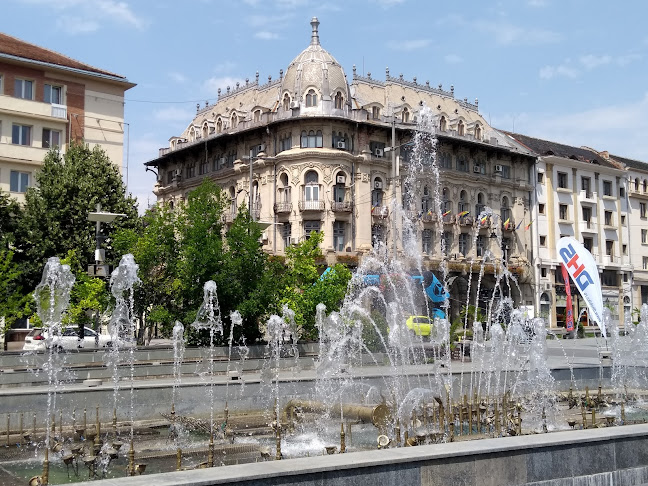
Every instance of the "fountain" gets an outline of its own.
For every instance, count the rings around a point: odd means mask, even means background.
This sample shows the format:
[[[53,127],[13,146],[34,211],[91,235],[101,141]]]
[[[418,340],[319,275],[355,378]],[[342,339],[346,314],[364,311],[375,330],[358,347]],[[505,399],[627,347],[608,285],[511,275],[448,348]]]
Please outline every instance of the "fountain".
[[[48,373],[45,423],[26,430],[21,407],[18,434],[12,431],[11,411],[7,412],[6,449],[13,449],[16,437],[29,443],[15,449],[33,450],[43,473],[36,480],[46,485],[54,468],[60,481],[84,477],[84,464],[90,479],[213,467],[243,462],[254,462],[381,449],[386,458],[392,449],[433,444],[453,450],[471,440],[538,435],[572,429],[594,429],[644,421],[642,402],[648,388],[648,306],[643,306],[639,325],[626,324],[629,336],[619,336],[617,327],[609,325],[611,366],[604,365],[596,347],[597,363],[576,369],[561,342],[549,339],[545,322],[516,308],[512,292],[518,281],[502,260],[487,250],[481,259],[468,260],[468,292],[464,306],[482,310],[449,322],[448,259],[441,259],[433,276],[425,267],[416,243],[417,214],[406,205],[417,196],[423,176],[435,184],[434,219],[441,223],[447,217],[438,191],[440,175],[434,159],[434,141],[426,124],[429,117],[425,109],[405,181],[405,207],[394,201],[391,210],[402,240],[392,249],[378,243],[354,274],[341,310],[331,313],[320,303],[315,321],[320,334],[317,346],[301,344],[293,312],[286,307],[266,320],[265,346],[249,346],[235,340],[235,328],[243,323],[239,312],[221,316],[216,283],[206,281],[195,321],[186,327],[178,321],[173,328],[173,348],[167,373],[139,380],[139,371],[163,365],[159,354],[152,358],[126,344],[134,332],[132,294],[138,282],[136,262],[126,254],[111,278],[111,290],[116,301],[109,328],[114,346],[101,357],[108,367],[113,384],[81,389],[76,383],[65,384],[65,403],[57,399],[64,366],[54,346],[48,346],[47,362],[41,366]],[[40,316],[52,340],[60,334],[62,318],[73,280],[66,268],[50,260],[36,294]],[[478,297],[486,266],[492,269],[496,287],[485,307]],[[199,351],[184,347],[186,332],[207,332],[209,345]],[[475,243],[483,222],[500,218],[488,207],[474,218],[471,238]],[[418,333],[406,325],[409,316],[423,316],[433,323],[428,334]],[[121,453],[120,430],[128,430],[128,453]],[[55,413],[71,410],[73,423],[64,425],[65,416],[60,414],[56,432]],[[551,358],[563,357],[565,370],[550,367]],[[493,232],[498,245],[503,242],[500,223]],[[228,343],[224,348],[216,347],[216,333]],[[439,254],[446,252],[444,238],[438,238]],[[128,381],[129,395],[122,398],[123,381]],[[87,412],[95,414],[93,426],[88,423]],[[75,412],[83,409],[82,425]]]

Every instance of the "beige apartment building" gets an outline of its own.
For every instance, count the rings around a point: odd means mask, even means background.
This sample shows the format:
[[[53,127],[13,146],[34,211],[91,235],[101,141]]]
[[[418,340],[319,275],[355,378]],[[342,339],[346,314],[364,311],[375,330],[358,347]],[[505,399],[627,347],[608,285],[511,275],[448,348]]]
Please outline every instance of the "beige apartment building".
[[[122,169],[124,138],[124,92],[135,85],[122,76],[87,65],[58,53],[0,33],[0,189],[22,202],[26,188],[34,184],[34,174],[41,164],[47,151],[54,146],[64,151],[72,141],[101,146],[115,165]]]
[[[262,237],[264,250],[278,255],[316,230],[325,233],[322,249],[328,261],[355,264],[378,242],[394,247],[406,258],[418,253],[403,245],[402,233],[410,223],[421,258],[414,260],[425,270],[439,270],[443,240],[448,265],[452,312],[456,314],[468,300],[474,304],[477,275],[482,261],[488,261],[479,296],[481,306],[490,300],[499,275],[506,269],[518,280],[506,288],[517,304],[533,305],[530,233],[523,230],[531,215],[530,201],[534,156],[518,143],[488,125],[478,109],[478,101],[455,99],[454,86],[449,89],[391,75],[388,68],[383,79],[359,75],[353,66],[350,82],[342,66],[320,44],[318,20],[312,20],[310,43],[274,80],[270,75],[265,83],[257,76],[220,92],[216,104],[200,106],[184,132],[170,138],[169,146],[159,150],[159,156],[145,164],[159,175],[154,190],[159,203],[174,205],[208,176],[223,188],[232,203],[225,220],[231,222],[241,204],[251,201],[252,217],[268,225]],[[431,150],[422,158],[411,144],[423,112],[433,123],[427,128],[435,142],[439,178],[431,167]],[[407,219],[395,211],[394,199],[402,201]],[[406,175],[416,167],[416,180],[405,188]],[[488,207],[494,212],[489,218],[476,218]]]

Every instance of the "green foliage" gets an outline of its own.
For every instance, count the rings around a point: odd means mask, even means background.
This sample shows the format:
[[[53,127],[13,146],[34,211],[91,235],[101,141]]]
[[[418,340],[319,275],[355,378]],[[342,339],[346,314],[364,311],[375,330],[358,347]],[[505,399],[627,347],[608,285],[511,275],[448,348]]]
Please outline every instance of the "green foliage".
[[[282,304],[287,304],[295,313],[295,322],[301,327],[301,339],[315,340],[318,334],[315,324],[316,306],[320,303],[326,304],[327,312],[337,311],[343,301],[351,274],[348,268],[340,264],[335,265],[321,277],[316,262],[322,259],[322,254],[319,246],[323,240],[323,233],[311,233],[309,238],[301,243],[287,248],[286,253],[287,266],[282,295]]]
[[[363,318],[362,321],[363,326],[362,333],[362,338],[364,343],[371,352],[385,352],[385,343],[389,334],[388,325],[386,318],[382,313],[376,310],[372,310],[370,314],[371,320],[373,321],[373,325],[369,319]]]
[[[6,193],[5,193],[0,190],[0,250],[3,249],[10,248],[13,244],[15,240],[15,235],[22,212],[20,205]]]
[[[106,287],[106,282],[102,279],[89,276],[82,265],[79,261],[75,252],[70,250],[65,258],[61,259],[61,263],[69,265],[76,278],[75,283],[71,290],[70,303],[66,316],[63,323],[77,325],[82,323],[88,327],[92,327],[93,320],[91,315],[104,312],[108,307],[109,303],[109,299]]]
[[[16,253],[23,272],[22,281],[25,288],[34,288],[37,284],[47,258],[53,256],[63,257],[70,251],[74,251],[76,259],[84,264],[94,261],[95,237],[95,223],[88,221],[88,213],[96,210],[96,204],[101,203],[102,211],[126,214],[126,218],[118,218],[114,223],[101,225],[103,235],[111,235],[116,228],[132,226],[137,216],[136,201],[125,195],[125,189],[119,170],[99,147],[92,149],[85,145],[72,144],[64,156],[54,148],[48,152],[39,171],[35,176],[37,184],[27,190],[23,215],[16,230]],[[107,238],[104,244],[109,260],[112,254],[111,240]]]
[[[9,329],[16,320],[31,313],[30,305],[31,301],[28,294],[25,294],[18,283],[20,276],[20,272],[17,265],[13,260],[14,252],[0,248],[0,317],[4,317],[5,329]],[[0,329],[0,334],[4,332],[4,329]]]

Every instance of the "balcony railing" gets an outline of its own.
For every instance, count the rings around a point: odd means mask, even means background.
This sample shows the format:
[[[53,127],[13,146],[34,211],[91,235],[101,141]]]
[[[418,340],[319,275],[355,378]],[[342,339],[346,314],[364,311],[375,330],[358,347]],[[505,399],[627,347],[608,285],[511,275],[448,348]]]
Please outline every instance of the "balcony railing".
[[[591,220],[585,220],[587,221],[582,221],[580,224],[580,228],[581,232],[597,233],[597,225],[595,221]]]
[[[332,210],[335,212],[351,212],[353,207],[353,203],[350,201],[336,201],[332,202]]]
[[[325,202],[316,200],[312,201],[307,201],[301,200],[303,201],[299,201],[299,211],[323,211],[325,208]]]
[[[291,212],[292,210],[292,203],[290,202],[280,202],[274,204],[274,210],[275,214],[286,214]]]
[[[161,157],[169,153],[170,153],[171,149],[169,147],[165,147],[163,148],[159,148],[159,157]]]
[[[478,222],[479,229],[480,228],[490,228],[491,226],[491,222],[490,217],[486,217],[485,219],[480,219]]]
[[[387,206],[374,206],[371,211],[372,215],[372,216],[382,218],[387,218],[389,214],[389,210]]]
[[[64,119],[67,119],[67,106],[65,105],[51,103],[51,110],[52,117]]]
[[[258,221],[260,218],[261,211],[260,207],[253,207],[250,213],[252,217],[255,221]]]
[[[472,226],[474,222],[474,218],[471,216],[465,215],[467,216],[462,216],[458,218],[459,225],[462,226]]]
[[[425,222],[437,222],[438,220],[438,214],[435,212],[427,212],[422,215],[422,221]]]
[[[456,219],[455,215],[453,214],[448,214],[444,216],[442,216],[442,220],[444,224],[454,224]]]
[[[505,231],[514,231],[515,229],[515,222],[513,218],[508,218],[508,222],[503,220],[502,225],[502,230]]]

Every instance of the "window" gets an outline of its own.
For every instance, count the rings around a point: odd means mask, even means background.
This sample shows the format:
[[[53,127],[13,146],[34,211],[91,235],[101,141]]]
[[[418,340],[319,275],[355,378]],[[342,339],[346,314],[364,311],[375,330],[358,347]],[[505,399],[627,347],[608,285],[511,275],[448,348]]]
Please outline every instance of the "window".
[[[292,234],[291,223],[283,223],[282,227],[281,228],[281,235],[284,245],[284,247],[288,247],[291,243],[290,239]]]
[[[318,101],[317,100],[318,96],[315,90],[311,89],[307,92],[306,97],[306,107],[313,107],[317,106]]]
[[[625,186],[624,188],[623,186],[619,188],[619,194],[620,198],[624,198],[625,196]]]
[[[441,210],[444,215],[449,212],[452,212],[452,206],[453,208],[452,202],[450,199],[449,191],[448,188],[443,188],[442,193],[442,199],[441,203],[442,205]]]
[[[460,120],[457,126],[457,135],[462,136],[464,136],[465,132],[465,126],[463,122],[463,121]]]
[[[321,223],[321,221],[317,220],[305,220],[304,223],[304,233],[307,240],[309,238],[311,233],[320,231]]]
[[[10,174],[10,191],[12,192],[25,193],[29,185],[30,174],[25,172],[11,171]]]
[[[592,197],[591,186],[591,179],[588,177],[581,177],[581,189],[584,193],[585,191],[585,196],[586,198],[590,198]]]
[[[60,131],[48,129],[44,128],[42,134],[42,147],[47,148],[60,147],[61,132]]]
[[[290,133],[288,134],[284,134],[280,140],[280,147],[279,152],[289,150],[292,148],[292,137]]]
[[[540,241],[540,246],[544,247],[545,245],[546,247],[546,236],[544,235],[540,235],[539,239]]]
[[[622,247],[622,254],[626,256],[627,256],[628,252],[627,251],[627,244],[623,244]]]
[[[503,258],[504,260],[508,260],[509,254],[510,256],[511,244],[511,239],[507,237],[503,238],[502,239],[502,244],[501,246]]]
[[[187,180],[189,178],[195,177],[195,164],[191,164],[186,167],[186,176]]]
[[[380,108],[375,106],[373,107],[372,108],[372,119],[376,120],[380,118]]]
[[[304,200],[305,202],[304,207],[306,209],[314,209],[316,210],[320,208],[319,201],[319,191],[318,176],[317,172],[310,170],[312,171],[307,172],[305,178],[306,185],[304,187]]]
[[[583,207],[582,209],[582,213],[583,221],[587,223],[587,228],[590,228],[592,209],[589,207]]]
[[[431,253],[432,249],[432,231],[429,229],[424,229],[422,232],[422,252],[427,254]]]
[[[641,229],[641,243],[644,244],[648,243],[648,230],[646,229]]]
[[[384,157],[385,155],[384,149],[385,149],[386,144],[382,142],[374,141],[370,141],[369,145],[372,156],[377,157]]]
[[[583,241],[583,245],[591,254],[593,247],[593,238],[584,238]]]
[[[648,270],[648,257],[644,257],[646,256],[642,257],[642,269],[644,270]]]
[[[221,119],[219,118],[216,124],[216,131],[217,133],[221,133],[223,128],[223,123]]]
[[[409,111],[407,107],[404,107],[401,114],[402,122],[404,123],[408,123],[409,121],[409,115],[410,117]]]
[[[439,167],[442,168],[452,168],[452,157],[449,153],[445,152],[441,152],[438,157],[439,163]]]
[[[342,93],[339,91],[338,91],[335,96],[334,101],[335,105],[335,109],[341,109],[343,108],[344,100]]]
[[[346,181],[346,176],[344,172],[338,172],[335,179],[336,183],[333,187],[333,198],[334,202],[341,203],[345,201],[346,190],[344,182],[337,182],[337,178],[340,177],[344,178]]]
[[[385,238],[385,233],[384,226],[379,224],[374,224],[376,225],[372,225],[371,236],[372,241],[372,245],[376,246],[375,245],[380,242],[384,242]]]
[[[568,206],[565,204],[560,204],[559,207],[559,219],[562,220],[567,220],[568,218]]]
[[[647,207],[646,203],[641,202],[640,205],[640,217],[644,219],[646,219],[647,215]]]
[[[481,140],[482,136],[482,130],[480,125],[478,124],[476,124],[474,130],[474,138],[477,140]]]
[[[626,217],[625,215],[621,215],[621,225],[624,226],[626,225]]]
[[[502,221],[502,223],[508,222],[510,219],[511,215],[511,211],[509,205],[509,201],[507,196],[503,196],[501,206],[500,212],[500,216]]]
[[[444,132],[447,131],[447,121],[445,116],[441,116],[440,118],[439,125],[439,129]]]
[[[344,150],[350,150],[351,148],[348,143],[349,139],[348,134],[340,132],[332,131],[331,144],[332,148]]]
[[[174,181],[175,177],[175,170],[168,170],[166,176],[167,174],[167,185],[171,185]]]
[[[56,86],[48,84],[44,84],[44,102],[47,103],[58,104],[62,104],[62,86]]]
[[[604,286],[614,287],[618,285],[617,275],[616,271],[610,270],[603,270],[601,276],[601,284]]]
[[[484,255],[485,240],[483,235],[478,235],[476,241],[476,256],[479,257],[483,257]]]
[[[467,172],[469,171],[469,165],[466,159],[463,155],[461,155],[457,157],[457,169],[458,171]]]
[[[256,122],[260,122],[261,120],[261,114],[262,114],[261,110],[255,110],[253,116],[253,121]]]
[[[467,233],[460,233],[459,236],[459,253],[460,253],[464,256],[466,256],[468,252],[469,248],[469,234]]]
[[[567,188],[568,186],[567,187],[568,182],[567,173],[558,172],[557,176],[558,178],[558,188]]]
[[[279,203],[287,204],[291,203],[291,188],[289,184],[288,175],[284,173],[280,175],[279,198]]]
[[[372,207],[381,207],[383,204],[383,198],[382,181],[379,177],[374,180],[374,188],[372,191]]]
[[[611,181],[605,181],[604,179],[603,184],[603,195],[606,196],[612,196],[612,185]]]
[[[544,173],[542,172],[538,172],[537,175],[537,181],[539,184],[543,184],[544,182]]]
[[[467,192],[463,189],[460,193],[459,201],[458,206],[458,212],[461,213],[465,211],[470,211]]]
[[[501,166],[502,170],[500,174],[502,178],[506,179],[510,179],[510,166],[506,165],[503,165]]]
[[[28,80],[15,79],[14,90],[14,96],[18,98],[26,99],[31,100],[33,99],[33,82]]]
[[[485,209],[485,198],[484,194],[480,192],[480,193],[477,194],[477,202],[475,208],[475,217],[479,217],[481,214]]]
[[[604,214],[604,224],[607,226],[612,226],[612,211],[605,211]]]
[[[31,126],[18,125],[14,124],[12,127],[12,143],[19,145],[30,145],[31,141]]]
[[[484,160],[482,159],[477,159],[473,161],[473,173],[484,174],[485,174],[486,169],[486,164]]]
[[[288,111],[290,108],[290,104],[291,102],[289,94],[286,93],[283,98],[282,106],[284,111]]]
[[[204,175],[208,173],[209,171],[209,164],[207,160],[202,160],[199,167],[199,175]]]
[[[333,243],[335,251],[344,251],[345,245],[345,223],[342,221],[335,221],[333,225]]]
[[[451,251],[453,242],[452,239],[452,233],[447,231],[443,233],[442,237],[443,247],[443,254],[446,255]]]
[[[313,131],[315,130],[311,130],[307,132],[302,130],[301,137],[301,142],[300,144],[301,148],[323,148],[323,138],[321,130]]]
[[[611,240],[606,240],[606,255],[612,257],[614,256],[614,242]]]
[[[541,270],[541,277],[546,278],[547,274],[547,271],[546,267],[542,267]]]
[[[538,210],[539,214],[545,214],[545,205],[544,203],[540,203],[538,206]]]
[[[232,128],[236,128],[238,124],[238,115],[235,113],[233,113],[231,117],[231,126]]]

